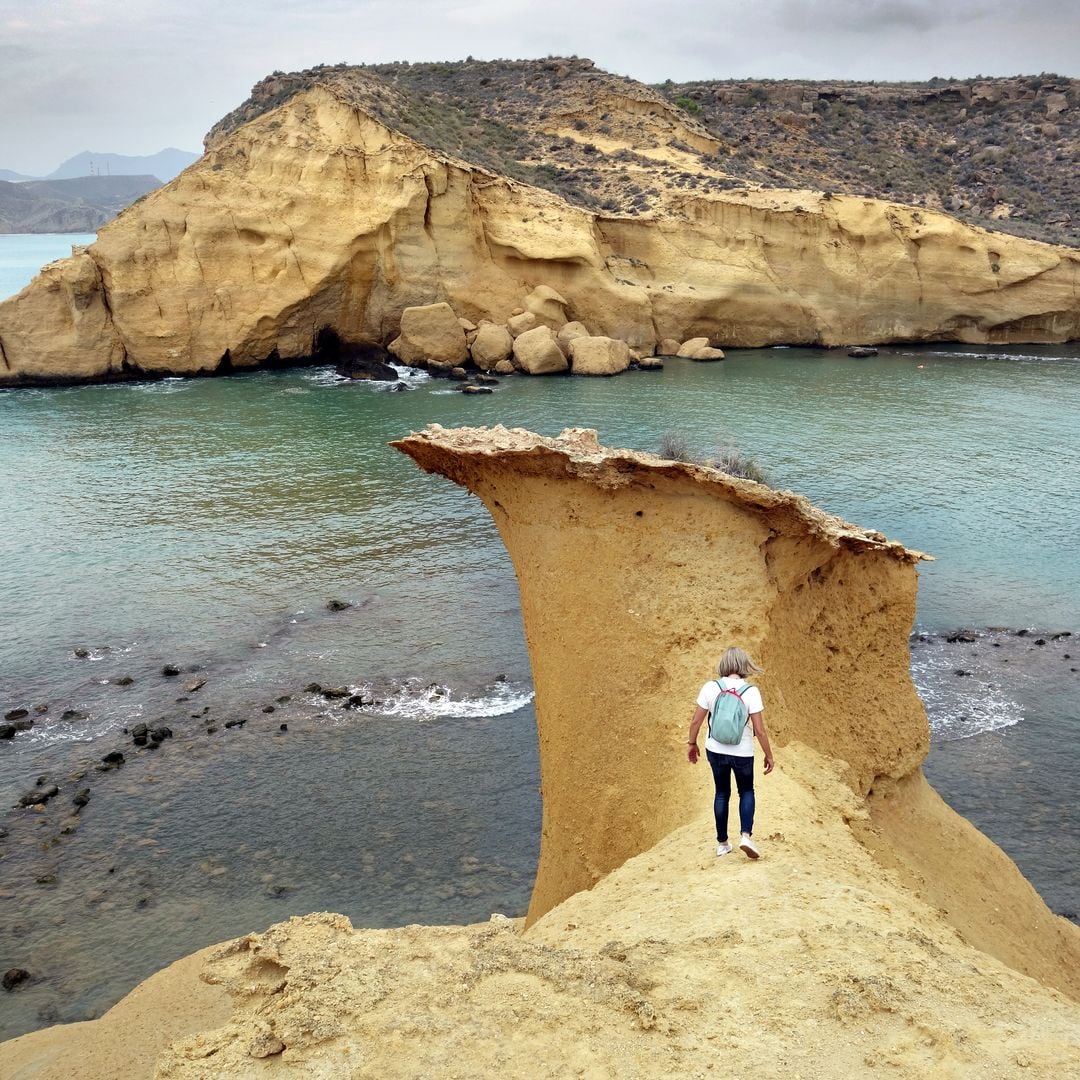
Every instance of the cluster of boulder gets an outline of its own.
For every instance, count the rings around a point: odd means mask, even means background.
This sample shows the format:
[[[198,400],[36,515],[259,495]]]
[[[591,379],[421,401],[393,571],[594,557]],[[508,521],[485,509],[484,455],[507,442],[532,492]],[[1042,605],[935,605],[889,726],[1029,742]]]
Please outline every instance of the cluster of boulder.
[[[401,363],[426,368],[436,373],[464,375],[467,363],[485,373],[508,375],[517,372],[533,375],[565,373],[601,376],[614,375],[630,369],[659,370],[664,362],[656,356],[631,348],[626,341],[592,334],[584,324],[568,319],[566,300],[550,287],[540,285],[526,296],[523,308],[516,309],[503,324],[483,319],[477,324],[458,316],[447,302],[406,308],[401,315],[400,334],[387,348]],[[660,343],[659,355],[676,355],[701,360],[723,360],[723,351],[712,347],[706,337],[683,342],[668,339]]]

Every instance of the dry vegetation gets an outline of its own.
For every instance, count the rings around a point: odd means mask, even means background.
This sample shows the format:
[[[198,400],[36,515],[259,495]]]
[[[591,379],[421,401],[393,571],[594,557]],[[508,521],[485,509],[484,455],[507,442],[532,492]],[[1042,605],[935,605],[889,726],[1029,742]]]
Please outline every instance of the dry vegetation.
[[[551,58],[547,60],[321,66],[297,73],[275,73],[255,86],[251,98],[212,129],[208,142],[284,101],[299,90],[321,83],[374,114],[384,123],[437,150],[489,170],[553,191],[577,205],[608,212],[640,214],[678,202],[685,193],[701,194],[754,184],[870,195],[948,211],[972,223],[1059,243],[1080,245],[1080,177],[1074,165],[1080,150],[1080,82],[1052,75],[1007,79],[937,80],[916,84],[809,83],[788,81],[667,83],[655,88],[597,70],[589,59]]]

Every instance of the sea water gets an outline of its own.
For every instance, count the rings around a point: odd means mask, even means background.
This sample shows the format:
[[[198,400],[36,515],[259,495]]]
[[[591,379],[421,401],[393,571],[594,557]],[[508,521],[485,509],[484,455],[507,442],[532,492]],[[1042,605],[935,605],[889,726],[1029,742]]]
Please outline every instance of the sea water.
[[[803,492],[820,506],[938,557],[922,567],[912,672],[928,706],[935,741],[927,771],[940,791],[1015,858],[1055,910],[1074,915],[1078,905],[1076,645],[1059,635],[1077,626],[1080,363],[1075,347],[967,348],[889,348],[870,361],[811,350],[732,351],[722,365],[670,360],[663,371],[609,379],[507,378],[491,396],[465,397],[450,383],[410,374],[408,391],[340,380],[329,369],[0,393],[0,582],[7,605],[0,635],[0,706],[34,709],[35,728],[0,746],[0,805],[11,806],[40,779],[63,789],[44,814],[20,809],[0,819],[0,968],[25,967],[34,980],[5,999],[0,1035],[97,1014],[152,971],[199,947],[307,910],[341,910],[359,925],[464,921],[524,911],[537,856],[540,803],[531,689],[513,569],[484,507],[444,479],[425,475],[386,443],[428,423],[518,425],[552,435],[567,426],[596,427],[603,443],[655,451],[664,432],[678,431],[704,451],[732,442],[756,456],[773,484]],[[174,734],[157,751],[135,749],[123,728],[166,722]],[[113,748],[128,755],[122,768],[99,774],[94,766]],[[85,784],[91,800],[76,818],[69,800]],[[327,699],[314,685],[354,695]],[[961,626],[973,640],[946,641]]]
[[[71,255],[73,246],[92,244],[97,234],[0,234],[0,301],[19,292],[46,263]]]

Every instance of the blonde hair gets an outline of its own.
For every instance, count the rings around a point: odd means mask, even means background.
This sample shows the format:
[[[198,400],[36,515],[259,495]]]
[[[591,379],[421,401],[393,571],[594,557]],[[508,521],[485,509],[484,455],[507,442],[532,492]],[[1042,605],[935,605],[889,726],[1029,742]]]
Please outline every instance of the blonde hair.
[[[746,652],[738,647],[728,647],[719,659],[716,670],[721,677],[736,675],[745,678],[754,673],[760,673],[764,670],[757,666]]]

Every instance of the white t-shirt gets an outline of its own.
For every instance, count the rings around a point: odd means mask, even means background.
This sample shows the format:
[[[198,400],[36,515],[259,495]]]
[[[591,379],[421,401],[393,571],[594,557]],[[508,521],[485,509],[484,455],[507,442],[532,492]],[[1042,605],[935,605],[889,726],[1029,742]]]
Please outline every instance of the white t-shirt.
[[[706,737],[706,749],[714,752],[738,756],[752,757],[754,753],[754,743],[753,728],[748,718],[741,741],[737,744],[725,744],[717,742],[710,737]],[[714,679],[702,686],[696,704],[710,713],[716,699],[720,692],[720,687]],[[752,685],[741,695],[749,714],[763,711],[763,704],[759,689]],[[719,681],[725,689],[738,689],[747,681],[739,676],[725,676]]]

